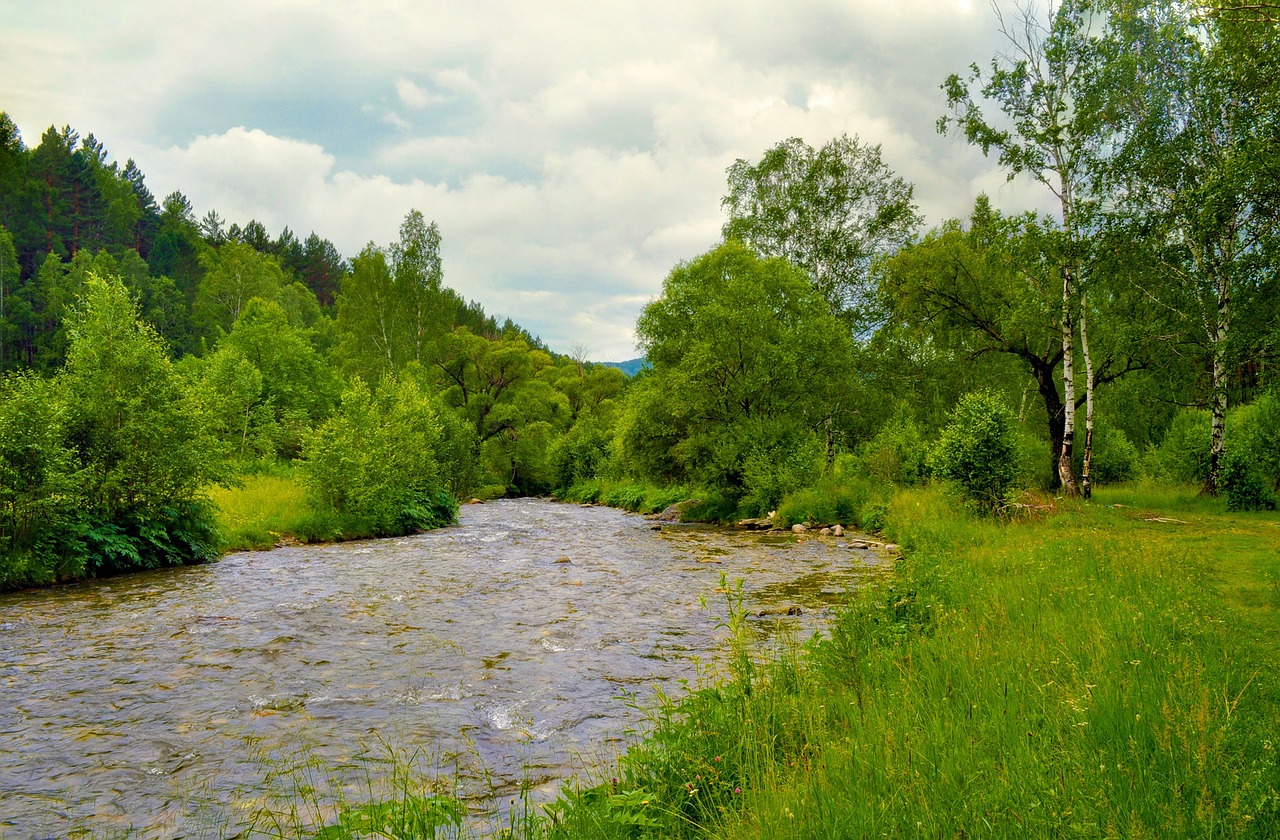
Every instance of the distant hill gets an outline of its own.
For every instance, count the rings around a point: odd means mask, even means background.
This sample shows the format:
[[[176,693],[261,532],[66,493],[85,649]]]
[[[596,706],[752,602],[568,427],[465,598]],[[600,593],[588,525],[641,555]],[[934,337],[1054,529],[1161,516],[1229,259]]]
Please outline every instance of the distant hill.
[[[634,359],[620,362],[600,362],[597,364],[620,369],[629,376],[633,376],[643,369],[649,366],[646,358],[642,357]]]

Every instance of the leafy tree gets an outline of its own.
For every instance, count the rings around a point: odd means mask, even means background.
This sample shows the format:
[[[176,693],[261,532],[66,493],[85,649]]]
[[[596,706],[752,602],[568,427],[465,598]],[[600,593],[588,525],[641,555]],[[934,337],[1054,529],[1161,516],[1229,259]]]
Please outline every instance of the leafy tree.
[[[260,253],[247,244],[229,242],[218,249],[204,252],[200,258],[205,274],[199,285],[192,312],[193,322],[206,338],[215,339],[229,330],[252,298],[276,301],[281,297],[285,282],[285,276],[278,262],[273,257]]]
[[[416,209],[408,214],[400,229],[400,240],[385,251],[370,243],[353,262],[351,272],[342,279],[342,291],[337,302],[338,351],[347,371],[375,381],[386,375],[399,375],[410,363],[429,364],[435,342],[452,329],[456,301],[441,286],[440,233],[435,223],[428,224]]]
[[[681,478],[744,492],[748,459],[755,450],[791,450],[819,432],[842,388],[849,368],[850,340],[847,332],[802,271],[779,259],[761,259],[740,242],[729,242],[690,262],[678,265],[666,279],[662,296],[646,306],[636,331],[653,367],[644,387],[632,392],[640,412],[622,425],[624,445],[651,438],[650,426],[659,436],[674,436],[671,454]],[[655,469],[652,459],[631,453],[624,456],[643,467]]]
[[[803,269],[835,313],[849,313],[858,327],[870,326],[867,309],[871,296],[870,263],[908,242],[922,220],[912,200],[912,187],[891,171],[881,158],[881,146],[863,145],[858,138],[841,135],[816,150],[794,137],[770,148],[756,165],[740,158],[728,170],[729,191],[722,202],[730,217],[722,229],[725,240],[741,240],[765,257],[780,257]]]
[[[265,413],[264,422],[272,424],[276,452],[285,457],[293,457],[299,452],[304,435],[331,412],[339,396],[340,384],[326,361],[315,349],[304,331],[291,325],[284,310],[278,303],[251,297],[230,332],[218,345],[219,353],[228,353],[247,362],[259,375],[261,408]]]
[[[58,388],[67,404],[67,435],[79,465],[77,476],[86,522],[83,533],[92,572],[132,567],[152,567],[210,558],[216,547],[210,517],[203,502],[202,489],[217,476],[216,466],[187,394],[154,330],[142,321],[122,281],[89,274],[80,303],[69,319],[70,345],[64,370],[58,375]]]
[[[1065,443],[1068,412],[1078,406],[1078,397],[1063,394],[1058,370],[1064,359],[1057,280],[1060,267],[1052,252],[1052,242],[1034,216],[1005,217],[993,211],[985,197],[978,198],[968,231],[952,221],[902,251],[886,264],[881,291],[893,322],[912,325],[928,337],[927,347],[933,352],[949,349],[963,365],[993,353],[1014,358],[1032,379],[1044,407],[1053,475],[1061,476],[1060,459]],[[1144,366],[1135,349],[1146,343],[1145,336],[1124,334],[1102,343],[1093,381],[1098,384],[1110,383]],[[1099,292],[1094,301],[1112,316],[1107,321],[1126,324],[1134,321],[1134,297],[1110,297]]]
[[[987,155],[994,150],[1011,179],[1024,172],[1049,189],[1059,202],[1063,247],[1059,249],[1062,368],[1064,417],[1058,465],[1059,479],[1068,493],[1080,493],[1073,467],[1075,424],[1075,365],[1074,336],[1078,319],[1085,359],[1088,412],[1092,418],[1093,372],[1088,346],[1088,306],[1083,293],[1083,267],[1098,173],[1110,137],[1096,107],[1101,60],[1093,30],[1095,10],[1092,0],[1049,2],[1045,21],[1039,18],[1033,6],[1023,8],[1015,20],[1000,24],[1012,52],[992,59],[987,75],[974,63],[967,79],[953,73],[943,85],[952,114],[939,120],[939,131],[955,128]],[[978,85],[978,93],[994,106],[1000,117],[985,113],[972,92]]]
[[[1216,492],[1225,445],[1231,341],[1241,305],[1274,269],[1273,243],[1280,217],[1275,200],[1275,126],[1280,114],[1275,79],[1258,79],[1256,64],[1276,65],[1277,37],[1273,30],[1259,39],[1253,30],[1200,17],[1183,3],[1118,3],[1113,8],[1110,46],[1112,50],[1111,101],[1123,140],[1113,173],[1123,188],[1124,204],[1151,255],[1164,270],[1164,282],[1146,291],[1198,331],[1209,356],[1212,419],[1206,491]]]

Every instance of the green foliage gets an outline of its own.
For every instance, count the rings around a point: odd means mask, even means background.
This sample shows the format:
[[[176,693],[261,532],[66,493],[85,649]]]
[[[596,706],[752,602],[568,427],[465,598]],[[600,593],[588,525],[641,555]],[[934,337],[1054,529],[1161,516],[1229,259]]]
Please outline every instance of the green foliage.
[[[229,242],[214,251],[206,251],[200,258],[205,274],[199,285],[192,311],[192,320],[205,338],[214,340],[229,331],[253,298],[274,302],[281,298],[286,283],[283,271],[274,257],[260,253],[248,244]]]
[[[1232,511],[1275,510],[1277,502],[1273,484],[1265,480],[1258,465],[1245,454],[1229,451],[1223,465],[1220,478],[1220,486],[1227,496],[1227,510]]]
[[[938,477],[954,481],[962,488],[966,495],[980,510],[992,512],[1004,503],[1005,495],[1013,483],[1017,469],[1017,456],[1013,417],[998,398],[989,392],[973,392],[964,396],[954,410],[950,421],[929,456],[931,471]]]
[[[6,381],[0,400],[0,537],[0,585],[8,587],[207,560],[214,555],[218,542],[211,511],[202,497],[203,487],[217,476],[216,464],[185,390],[154,330],[141,320],[127,289],[119,279],[87,274],[82,297],[69,318],[67,364],[54,381],[42,381],[26,375]]]
[[[600,423],[588,418],[579,422],[552,444],[548,457],[552,483],[557,490],[570,487],[600,475],[605,471],[611,456],[611,435]]]
[[[875,436],[861,446],[858,453],[861,470],[876,479],[898,485],[914,486],[927,476],[927,456],[928,446],[923,430],[907,410],[901,409],[893,418],[882,426]]]
[[[411,380],[385,380],[374,393],[358,378],[349,384],[337,412],[305,440],[305,479],[309,500],[318,511],[329,511],[351,519],[374,535],[399,535],[449,524],[456,518],[456,502],[444,488],[448,478],[441,475],[436,453],[442,434],[435,407]]]
[[[772,435],[766,432],[755,435],[756,445],[747,452],[743,460],[742,479],[744,492],[740,505],[744,513],[759,516],[776,509],[785,495],[814,482],[820,476],[825,453],[822,440],[815,433],[787,424],[770,424]]]
[[[840,477],[835,479],[825,479],[812,486],[789,493],[777,508],[776,524],[786,527],[796,524],[853,526],[859,524],[859,512],[874,493],[873,484],[865,478],[851,477]]]
[[[603,504],[617,508],[634,511],[639,511],[643,508],[647,494],[646,488],[641,485],[620,485],[611,488],[601,495],[600,500]]]
[[[1118,483],[1131,480],[1137,477],[1142,456],[1129,440],[1123,431],[1106,423],[1096,422],[1094,435],[1091,480],[1098,485]]]
[[[68,536],[76,529],[78,500],[74,455],[65,442],[64,411],[52,382],[27,374],[15,374],[0,382],[0,590],[78,577],[84,571],[84,558],[79,552],[67,551]]]
[[[851,354],[849,335],[801,272],[778,259],[762,260],[740,243],[730,242],[695,260],[676,267],[665,282],[663,296],[647,306],[636,328],[654,368],[629,391],[629,404],[618,425],[622,465],[645,479],[724,488],[738,495],[748,491],[747,464],[753,457],[752,480],[761,504],[794,480],[783,472],[773,476],[759,459],[773,455],[794,466],[802,462],[811,442],[804,430],[819,428],[838,401]]]
[[[1175,415],[1161,442],[1147,456],[1147,470],[1152,476],[1188,483],[1204,481],[1208,477],[1210,440],[1210,413],[1202,410],[1184,409]]]
[[[724,239],[744,242],[763,256],[781,258],[804,270],[834,312],[846,312],[861,326],[867,325],[867,309],[872,297],[870,282],[872,262],[909,242],[921,220],[913,201],[911,187],[882,161],[880,145],[864,145],[858,138],[841,135],[815,150],[798,138],[790,138],[767,150],[756,165],[739,158],[728,170],[728,193],[722,201],[729,217],[723,228]]]

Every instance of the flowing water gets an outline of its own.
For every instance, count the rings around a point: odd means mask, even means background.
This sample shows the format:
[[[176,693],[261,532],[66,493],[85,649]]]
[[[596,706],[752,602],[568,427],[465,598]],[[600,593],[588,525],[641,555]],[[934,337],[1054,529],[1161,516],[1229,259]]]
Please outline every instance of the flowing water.
[[[744,583],[747,611],[769,614],[757,621],[763,633],[784,623],[805,634],[820,625],[825,611],[881,564],[883,557],[833,538],[760,535],[714,528],[663,526],[608,508],[515,500],[463,507],[459,526],[405,538],[234,554],[210,564],[0,597],[0,838],[134,833],[149,837],[216,836],[243,821],[281,764],[299,759],[361,775],[383,744],[420,750],[459,778],[478,809],[505,800],[524,783],[548,795],[558,781],[617,754],[644,720],[626,694],[644,702],[658,686],[673,694],[723,651],[726,600],[718,590],[722,573]]]

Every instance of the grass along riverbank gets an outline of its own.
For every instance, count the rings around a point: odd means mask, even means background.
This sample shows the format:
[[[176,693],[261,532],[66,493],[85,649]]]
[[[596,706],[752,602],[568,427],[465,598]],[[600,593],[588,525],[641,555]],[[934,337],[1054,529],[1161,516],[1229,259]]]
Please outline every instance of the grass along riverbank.
[[[742,637],[735,682],[707,689],[657,709],[658,729],[598,785],[569,792],[540,819],[528,819],[516,833],[528,837],[1106,837],[1280,837],[1280,642],[1280,519],[1271,514],[1225,514],[1222,503],[1174,490],[1120,489],[1100,492],[1095,505],[1067,504],[1042,518],[1005,524],[971,518],[932,489],[899,493],[887,507],[886,535],[906,548],[891,588],[861,593],[825,641],[804,652],[755,663]]]
[[[756,651],[744,610],[735,612],[733,672],[727,680],[680,698],[666,698],[653,710],[654,732],[594,779],[568,788],[553,805],[529,807],[499,834],[514,838],[765,837],[1280,837],[1280,517],[1272,513],[1227,514],[1222,501],[1200,498],[1193,489],[1141,486],[1101,489],[1094,504],[1058,502],[1055,510],[1008,523],[974,518],[937,489],[905,490],[883,506],[884,535],[905,550],[889,583],[857,594],[825,638],[800,650]],[[392,798],[348,805],[346,825],[365,825],[365,816],[394,814],[401,825],[446,825],[447,802],[408,788]],[[240,510],[299,509],[265,476],[242,489]],[[310,836],[307,827],[294,821],[269,836]],[[336,821],[324,837],[360,836]]]

